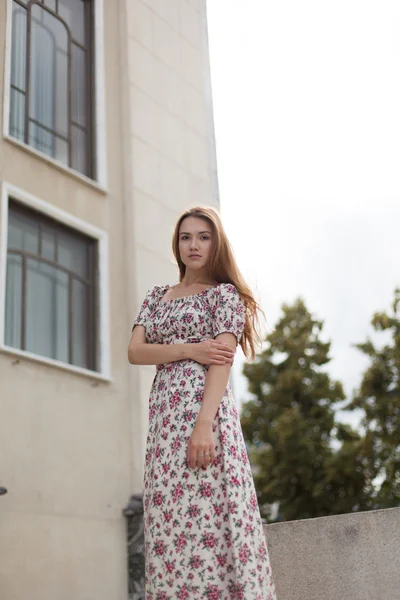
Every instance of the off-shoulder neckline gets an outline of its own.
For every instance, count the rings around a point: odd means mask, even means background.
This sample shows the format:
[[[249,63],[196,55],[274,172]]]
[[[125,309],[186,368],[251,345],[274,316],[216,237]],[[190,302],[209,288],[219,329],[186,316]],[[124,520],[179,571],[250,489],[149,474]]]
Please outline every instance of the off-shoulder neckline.
[[[167,290],[171,288],[171,286],[167,284],[161,288],[163,292],[159,302],[159,304],[166,304],[185,299],[185,298],[189,298],[201,296],[217,288],[222,284],[220,283],[217,284],[201,292],[196,293],[183,296],[179,296],[179,297],[168,300],[163,301],[163,297],[164,297],[167,291]]]

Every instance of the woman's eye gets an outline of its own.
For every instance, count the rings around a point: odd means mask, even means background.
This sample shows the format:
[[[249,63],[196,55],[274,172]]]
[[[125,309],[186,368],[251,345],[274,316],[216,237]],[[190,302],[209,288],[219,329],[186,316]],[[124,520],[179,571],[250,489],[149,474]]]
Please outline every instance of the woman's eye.
[[[210,239],[208,236],[203,236],[203,238],[202,239],[206,241]]]

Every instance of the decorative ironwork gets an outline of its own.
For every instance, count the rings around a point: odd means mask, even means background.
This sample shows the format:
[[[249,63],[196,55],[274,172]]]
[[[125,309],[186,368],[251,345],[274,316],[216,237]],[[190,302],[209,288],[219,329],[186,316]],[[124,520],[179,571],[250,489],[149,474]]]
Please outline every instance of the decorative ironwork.
[[[127,544],[128,566],[128,582],[129,600],[145,600],[145,588],[144,584],[145,576],[145,550],[144,531],[143,508],[143,495],[133,495],[124,510],[123,513],[127,520]]]

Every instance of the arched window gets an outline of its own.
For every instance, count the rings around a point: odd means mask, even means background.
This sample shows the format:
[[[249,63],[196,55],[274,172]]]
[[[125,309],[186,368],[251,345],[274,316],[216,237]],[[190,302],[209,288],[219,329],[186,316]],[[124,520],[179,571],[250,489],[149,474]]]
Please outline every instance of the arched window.
[[[92,0],[13,0],[12,33],[10,134],[49,156],[90,177],[94,177],[92,109],[92,97],[93,83],[92,78],[93,4]]]

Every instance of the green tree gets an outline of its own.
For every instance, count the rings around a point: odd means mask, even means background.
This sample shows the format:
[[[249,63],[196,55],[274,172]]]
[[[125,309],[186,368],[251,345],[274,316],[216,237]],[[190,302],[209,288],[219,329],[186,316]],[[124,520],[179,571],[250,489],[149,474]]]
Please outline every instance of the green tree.
[[[361,408],[364,412],[364,417],[360,423],[365,431],[361,451],[365,465],[370,477],[376,479],[372,496],[374,503],[374,508],[386,508],[400,506],[400,289],[395,289],[391,316],[383,312],[374,313],[371,323],[376,332],[385,332],[390,341],[380,349],[376,348],[369,337],[365,343],[354,345],[370,359],[370,364],[363,376],[361,384],[348,407],[350,409]]]
[[[264,516],[269,516],[266,505],[279,501],[279,519],[290,520],[336,514],[369,508],[368,493],[360,451],[361,436],[349,426],[335,422],[335,406],[345,398],[341,382],[333,381],[321,368],[329,362],[330,343],[319,339],[324,323],[313,318],[300,298],[292,305],[282,305],[283,315],[273,331],[266,339],[266,347],[258,356],[255,362],[244,366],[243,371],[248,380],[248,387],[254,398],[243,405],[241,419],[244,436],[248,446],[261,511]]]

